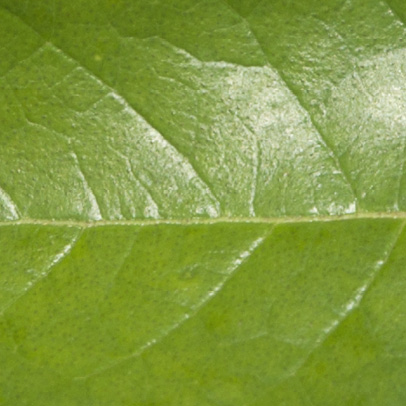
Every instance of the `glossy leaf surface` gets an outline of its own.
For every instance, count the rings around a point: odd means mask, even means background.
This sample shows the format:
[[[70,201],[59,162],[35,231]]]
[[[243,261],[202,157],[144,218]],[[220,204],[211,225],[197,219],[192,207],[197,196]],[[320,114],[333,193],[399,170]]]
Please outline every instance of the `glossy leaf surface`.
[[[302,1],[263,0],[177,1],[74,0],[0,1],[0,405],[254,405],[404,405],[406,401],[405,334],[406,235],[404,229],[406,203],[405,150],[405,72],[406,8],[401,1],[354,0]]]

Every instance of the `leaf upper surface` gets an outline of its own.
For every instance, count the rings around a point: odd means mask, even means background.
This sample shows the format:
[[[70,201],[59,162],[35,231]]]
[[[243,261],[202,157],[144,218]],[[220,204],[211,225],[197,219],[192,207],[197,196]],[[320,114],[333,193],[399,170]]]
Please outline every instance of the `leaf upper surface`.
[[[0,1],[0,361],[0,405],[208,405],[404,405],[406,401],[404,294],[406,238],[404,230],[406,205],[405,158],[405,7],[401,1],[343,0],[286,2],[281,0],[128,1],[124,0]]]

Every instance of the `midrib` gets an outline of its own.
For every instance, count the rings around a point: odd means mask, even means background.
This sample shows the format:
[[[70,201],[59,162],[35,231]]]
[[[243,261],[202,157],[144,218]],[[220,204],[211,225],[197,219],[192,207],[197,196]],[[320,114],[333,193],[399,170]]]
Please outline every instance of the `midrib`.
[[[7,221],[0,221],[0,227],[5,226],[33,225],[44,226],[67,227],[76,227],[85,228],[109,226],[135,226],[172,225],[205,225],[227,223],[234,223],[241,224],[245,223],[260,224],[279,224],[302,223],[323,222],[346,221],[364,219],[390,219],[394,220],[399,219],[406,219],[406,212],[367,212],[363,213],[340,215],[308,216],[292,216],[270,217],[228,217],[206,218],[176,219],[144,219],[122,220],[103,220],[93,221],[71,220],[33,219],[28,218],[24,219]]]

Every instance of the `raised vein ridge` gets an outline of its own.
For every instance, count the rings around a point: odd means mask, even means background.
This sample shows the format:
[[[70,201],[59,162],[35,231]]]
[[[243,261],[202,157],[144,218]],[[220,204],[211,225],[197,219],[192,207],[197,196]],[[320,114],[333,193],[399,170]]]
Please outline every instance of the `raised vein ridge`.
[[[206,218],[197,218],[183,219],[179,218],[167,219],[142,219],[120,220],[100,220],[96,221],[76,220],[37,219],[25,218],[17,220],[4,221],[0,221],[0,227],[7,226],[32,225],[45,226],[89,228],[107,226],[138,226],[169,225],[205,225],[227,223],[234,223],[241,224],[245,223],[258,224],[278,224],[301,223],[324,222],[346,221],[364,219],[368,220],[385,219],[391,220],[402,219],[406,219],[406,212],[369,212],[340,215],[310,216],[292,216],[270,217],[228,217]]]

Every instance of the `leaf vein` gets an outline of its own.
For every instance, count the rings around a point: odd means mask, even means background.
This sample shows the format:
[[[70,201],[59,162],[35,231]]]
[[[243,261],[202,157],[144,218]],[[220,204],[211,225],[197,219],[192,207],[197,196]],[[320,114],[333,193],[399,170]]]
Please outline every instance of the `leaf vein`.
[[[316,344],[302,360],[292,368],[292,370],[277,384],[280,384],[284,381],[297,375],[297,374],[304,366],[311,357],[324,345],[327,340],[348,317],[355,309],[359,308],[364,297],[376,280],[379,274],[390,258],[405,228],[406,220],[401,223],[401,224],[394,238],[389,247],[384,254],[382,260],[378,261],[376,267],[374,267],[372,271],[363,284],[356,290],[354,296],[344,305],[344,311],[340,313],[339,317],[331,322],[323,331],[323,334],[316,340]]]
[[[57,264],[59,264],[62,260],[68,256],[76,245],[80,238],[83,233],[83,230],[79,229],[76,235],[74,235],[69,243],[65,245],[61,251],[56,255],[55,255],[51,261],[45,268],[41,273],[40,276],[24,289],[22,293],[0,310],[0,315],[2,316],[13,306],[25,296],[29,292],[42,280],[47,277]]]
[[[318,134],[320,139],[329,152],[329,155],[333,160],[338,170],[339,169],[344,180],[347,184],[354,198],[354,203],[357,204],[357,195],[350,176],[344,168],[339,157],[335,152],[320,127],[315,121],[311,113],[302,99],[293,88],[281,70],[276,67],[271,61],[256,33],[248,19],[243,16],[232,6],[225,0],[221,0],[224,4],[244,21],[252,34],[269,67],[274,69],[278,73],[279,77],[285,86],[295,98],[301,107],[307,114],[313,127]]]
[[[120,365],[125,362],[134,358],[138,357],[150,348],[166,339],[171,334],[180,327],[184,325],[188,320],[195,316],[213,299],[236,274],[238,270],[246,261],[265,241],[273,233],[274,226],[261,237],[254,240],[247,249],[240,254],[232,263],[225,277],[192,308],[190,314],[186,314],[179,320],[162,334],[156,338],[150,340],[133,353],[127,356],[123,357],[108,365],[84,376],[75,377],[74,380],[84,380],[101,374]]]
[[[406,212],[364,212],[344,215],[333,215],[319,216],[315,215],[309,216],[293,216],[271,217],[236,217],[196,218],[184,219],[180,218],[158,219],[109,220],[85,221],[71,219],[65,220],[21,218],[20,220],[0,221],[0,227],[30,225],[44,226],[67,227],[77,227],[86,228],[116,226],[150,226],[166,224],[169,225],[200,225],[230,223],[231,224],[294,224],[361,220],[395,220],[406,219]]]
[[[4,204],[9,213],[10,219],[8,220],[16,220],[21,217],[20,210],[19,210],[17,205],[11,197],[4,189],[4,188],[0,186],[0,199]]]
[[[97,74],[89,69],[80,61],[67,52],[56,45],[51,41],[43,36],[36,28],[24,20],[22,17],[1,5],[0,8],[1,8],[15,17],[25,25],[34,31],[38,35],[50,46],[63,57],[76,63],[92,77],[98,81],[102,86],[106,88],[115,96],[116,100],[126,107],[128,107],[136,116],[140,118],[151,128],[158,133],[165,142],[172,147],[182,162],[188,164],[196,176],[202,183],[205,188],[204,193],[211,195],[211,197],[219,206],[221,209],[221,202],[214,192],[213,189],[205,179],[202,173],[198,170],[189,157],[184,154],[160,131],[146,118],[146,116],[137,111],[127,99],[115,89],[108,84]]]

